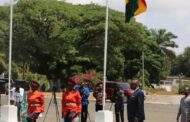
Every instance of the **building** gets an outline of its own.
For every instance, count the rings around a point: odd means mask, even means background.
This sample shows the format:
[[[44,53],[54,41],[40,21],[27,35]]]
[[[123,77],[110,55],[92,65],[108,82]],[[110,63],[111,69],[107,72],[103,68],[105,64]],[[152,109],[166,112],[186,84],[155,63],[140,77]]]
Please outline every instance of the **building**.
[[[162,88],[169,92],[173,91],[178,90],[180,85],[186,84],[190,84],[190,78],[188,78],[184,76],[167,76],[167,78],[160,80],[159,88]]]

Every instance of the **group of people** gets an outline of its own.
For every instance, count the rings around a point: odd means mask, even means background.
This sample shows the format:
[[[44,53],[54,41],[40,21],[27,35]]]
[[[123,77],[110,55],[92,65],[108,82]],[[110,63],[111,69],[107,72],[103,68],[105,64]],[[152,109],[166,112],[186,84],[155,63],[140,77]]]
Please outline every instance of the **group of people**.
[[[88,98],[90,94],[89,81],[85,80],[79,85],[78,86],[73,78],[69,78],[69,79],[64,90],[63,89],[62,98],[62,117],[64,122],[79,122],[79,118],[81,118],[80,122],[87,122],[87,118],[89,115],[88,110],[89,100]],[[45,101],[44,94],[38,90],[40,86],[40,84],[39,83],[35,81],[31,81],[28,89],[23,90],[25,89],[18,87],[20,86],[16,86],[11,89],[11,105],[13,105],[17,106],[18,110],[18,121],[21,122],[36,122],[42,112],[43,113],[45,110]],[[144,102],[145,96],[143,92],[139,87],[138,85],[138,81],[132,81],[130,85],[130,86],[133,91],[132,95],[128,98],[127,106],[128,120],[130,122],[141,122],[145,119],[144,108]],[[122,89],[120,88],[116,88],[114,94],[113,93],[113,98],[115,102],[115,114],[116,122],[124,122],[124,94]],[[102,110],[103,108],[103,84],[101,83],[94,88],[93,92],[93,96],[94,96],[96,100],[95,109],[96,112]]]
[[[28,87],[24,89],[17,85],[12,87],[11,92],[11,97],[10,104],[13,105],[17,106],[17,114],[18,122],[36,122],[36,120],[39,116],[41,113],[45,111],[45,101],[44,94],[38,90],[40,86],[40,84],[39,83],[35,81],[31,81]]]
[[[87,122],[87,118],[89,115],[88,110],[89,100],[88,98],[90,94],[89,81],[85,80],[79,85],[75,82],[73,78],[70,78],[67,83],[65,89],[62,94],[62,117],[64,122]],[[17,85],[12,87],[11,92],[11,97],[10,104],[17,106],[18,114],[18,122],[35,122],[39,117],[45,110],[45,101],[44,94],[39,91],[40,84],[35,81],[31,81],[28,87],[24,89]],[[140,85],[139,85],[137,80],[132,80],[130,84],[130,88],[132,89],[133,93],[128,97],[127,104],[127,114],[128,122],[144,122],[145,118],[144,106],[145,94]],[[115,89],[113,96],[112,95],[115,105],[115,114],[116,122],[124,122],[124,91],[119,87]],[[179,122],[179,118],[181,117],[181,122],[190,122],[190,90],[187,86],[184,91],[185,96],[181,99],[180,104],[179,111],[177,115],[177,122]],[[93,95],[96,99],[95,110],[96,112],[103,109],[103,84],[99,83],[93,90]],[[78,119],[80,115],[81,120]]]
[[[128,96],[127,107],[128,122],[143,122],[145,119],[144,104],[145,96],[146,98],[145,93],[142,89],[141,85],[139,84],[137,80],[132,80],[130,84],[130,86],[132,90],[133,94],[132,92],[131,96]],[[115,114],[116,122],[124,122],[124,93],[122,89],[118,87],[118,88],[115,89],[113,96],[112,96],[115,103]],[[95,110],[96,112],[103,109],[103,85],[104,84],[100,83],[94,88],[93,95],[96,99]],[[81,122],[83,122],[82,120]]]
[[[88,84],[88,81],[82,82],[85,83],[78,87],[77,88],[75,82],[71,79],[69,79],[66,89],[63,93],[62,100],[62,118],[63,116],[65,122],[73,122],[74,119],[78,118],[79,115],[81,115],[81,122],[85,122],[87,121],[89,100],[88,99],[90,92]],[[133,91],[132,95],[128,97],[127,108],[128,122],[143,122],[145,119],[144,105],[145,95],[142,89],[140,88],[137,80],[133,80],[130,85],[130,86]],[[116,122],[124,122],[124,94],[122,89],[120,88],[116,88],[113,97],[115,104],[115,114]],[[104,84],[101,83],[97,84],[93,91],[93,96],[94,96],[96,100],[95,107],[95,112],[99,111],[103,109],[103,85]]]
[[[142,122],[145,120],[144,103],[145,98],[145,94],[141,88],[140,87],[137,80],[132,80],[130,84],[130,86],[132,90],[133,94],[132,92],[131,96],[128,96],[127,105],[127,110],[128,122]],[[112,99],[115,103],[115,116],[116,122],[124,122],[124,93],[122,89],[118,87],[117,87],[114,92],[112,97],[113,97]],[[96,99],[96,111],[101,110],[102,110],[103,106],[102,107],[103,91],[102,84],[101,84],[94,90],[93,94]]]

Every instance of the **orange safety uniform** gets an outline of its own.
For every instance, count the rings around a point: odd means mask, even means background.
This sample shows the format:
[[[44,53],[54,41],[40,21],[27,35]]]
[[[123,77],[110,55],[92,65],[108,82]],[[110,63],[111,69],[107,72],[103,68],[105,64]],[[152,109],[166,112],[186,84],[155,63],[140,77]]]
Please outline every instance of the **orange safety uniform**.
[[[28,103],[28,112],[27,110],[28,114],[28,115],[32,113],[40,113],[45,111],[45,101],[44,94],[42,92],[36,91],[34,92],[29,92],[28,95],[27,99]]]
[[[75,90],[71,90],[73,91],[69,91],[63,92],[62,99],[62,113],[65,118],[69,112],[75,112],[78,113],[76,114],[81,113],[82,104],[81,103],[81,97],[79,92]]]

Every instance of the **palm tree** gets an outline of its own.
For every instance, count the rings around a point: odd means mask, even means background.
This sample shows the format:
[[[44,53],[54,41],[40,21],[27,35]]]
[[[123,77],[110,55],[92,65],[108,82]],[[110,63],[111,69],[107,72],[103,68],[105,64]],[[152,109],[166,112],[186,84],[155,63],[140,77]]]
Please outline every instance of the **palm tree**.
[[[161,54],[171,59],[174,59],[175,57],[175,52],[170,49],[167,48],[176,48],[179,46],[171,39],[176,39],[177,37],[177,36],[170,32],[167,32],[166,29],[161,29],[157,30],[153,29],[152,28],[151,33],[157,44],[159,49],[160,49]]]
[[[159,52],[160,54],[163,58],[163,64],[162,71],[166,73],[164,73],[165,75],[163,76],[169,75],[171,69],[171,65],[172,59],[173,61],[176,57],[175,52],[170,49],[172,48],[176,48],[179,46],[172,40],[177,38],[177,36],[176,35],[170,32],[168,32],[164,29],[161,29],[157,30],[153,29],[152,28],[151,33],[158,46]]]

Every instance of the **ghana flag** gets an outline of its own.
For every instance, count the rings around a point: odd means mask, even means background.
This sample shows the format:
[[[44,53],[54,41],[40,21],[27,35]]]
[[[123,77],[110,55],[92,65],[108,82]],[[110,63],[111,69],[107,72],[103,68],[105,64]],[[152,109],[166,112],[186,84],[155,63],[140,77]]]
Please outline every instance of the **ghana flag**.
[[[130,21],[131,17],[138,15],[146,11],[147,5],[146,6],[146,1],[144,0],[125,0],[126,2],[126,6],[125,17],[125,21],[128,22]]]

